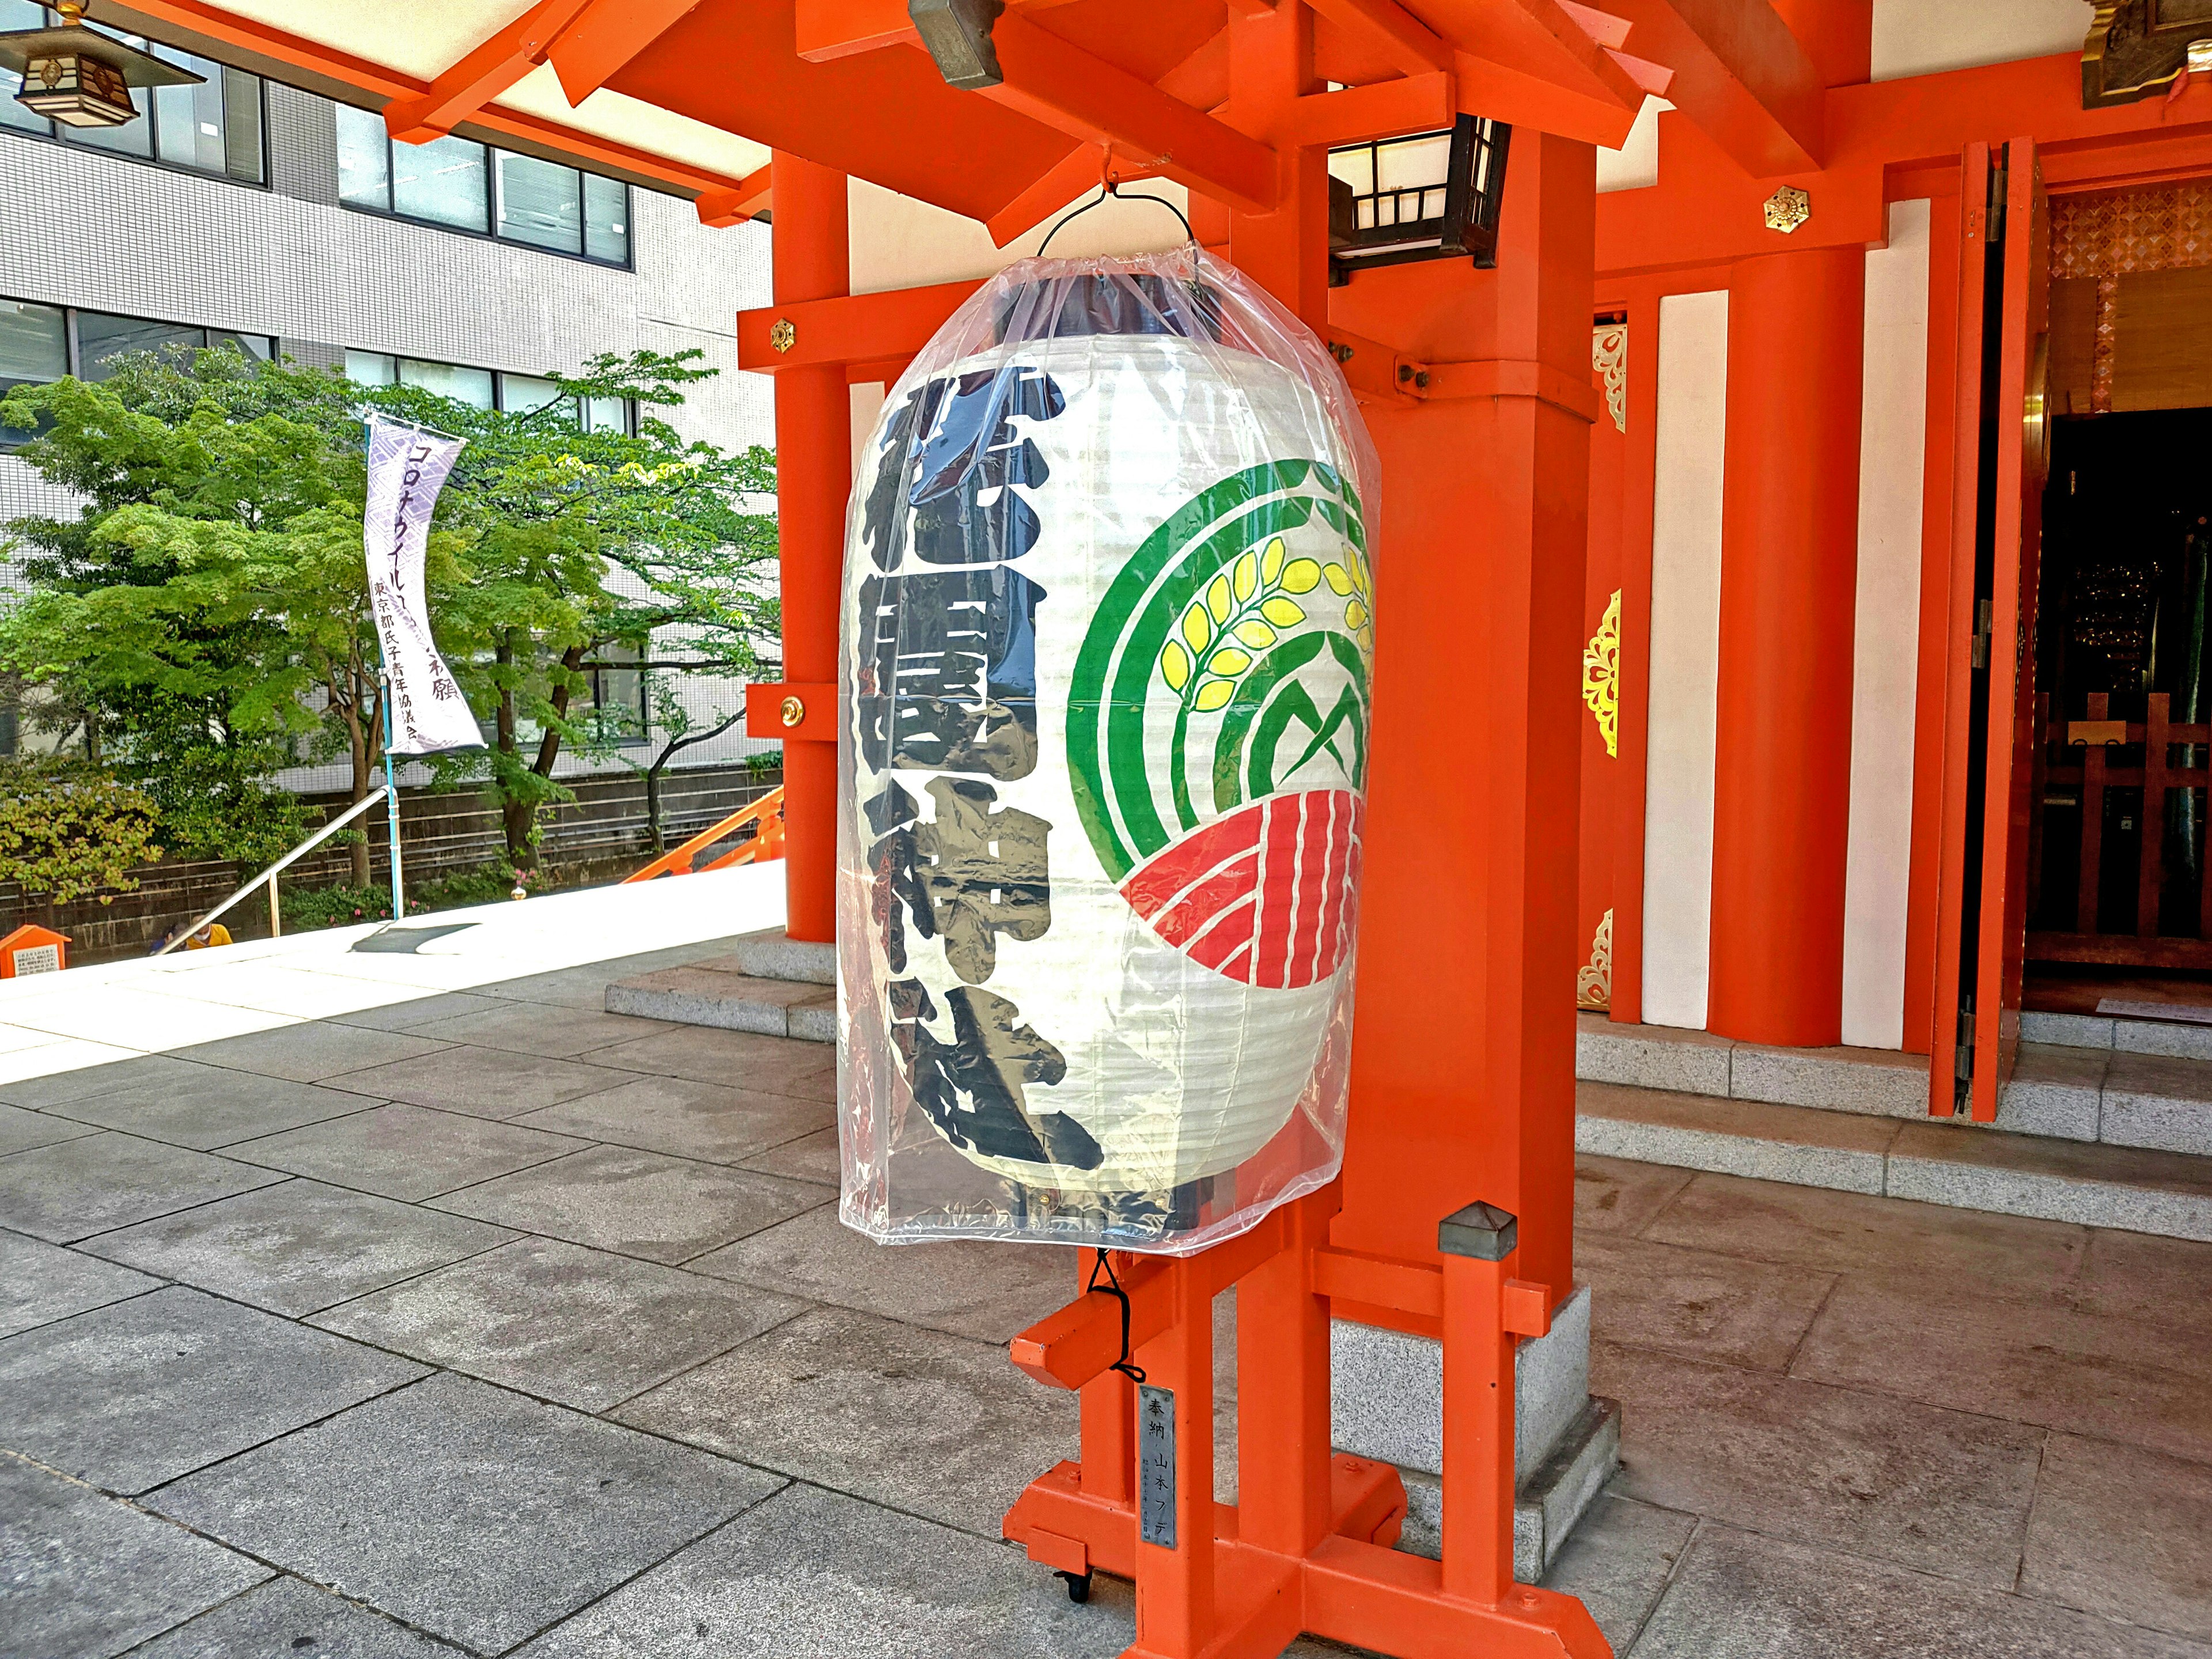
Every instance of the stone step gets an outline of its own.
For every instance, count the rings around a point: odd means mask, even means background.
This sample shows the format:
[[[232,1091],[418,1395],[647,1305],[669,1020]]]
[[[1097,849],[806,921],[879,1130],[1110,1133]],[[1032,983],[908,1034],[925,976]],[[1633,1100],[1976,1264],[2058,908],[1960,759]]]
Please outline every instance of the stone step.
[[[1582,1152],[1637,1161],[2212,1243],[2212,1158],[2138,1146],[2071,1141],[1951,1120],[1906,1121],[1602,1083],[1583,1083],[1577,1089],[1577,1146]]]
[[[1577,1027],[1577,1074],[1581,1081],[1692,1094],[1730,1100],[1927,1122],[1927,1057],[1869,1048],[1773,1048],[1674,1028],[1613,1024],[1602,1015],[1583,1014]],[[2064,1045],[2026,1041],[2018,1052],[2014,1074],[2001,1094],[1996,1127],[2016,1133],[2212,1156],[2212,1059],[2112,1046]],[[2094,1036],[2087,1028],[2053,1027],[2046,1022],[2078,1016],[2023,1016],[2023,1032],[2062,1030]],[[2149,1023],[2108,1019],[2092,1023],[2128,1039],[2118,1028]],[[2212,1035],[2212,1027],[2182,1028],[2185,1036]]]
[[[2021,1034],[2024,1042],[2096,1050],[2111,1050],[2212,1061],[2212,1024],[2200,1019],[2158,1018],[2147,1012],[2087,1014],[2027,1011],[2021,1015]]]
[[[653,972],[608,985],[604,1000],[607,1012],[830,1043],[836,1041],[836,993],[833,983],[763,976],[745,970],[746,956],[743,953]]]
[[[782,929],[768,929],[736,938],[732,954],[739,972],[766,979],[793,981],[834,988],[837,981],[836,947],[832,943],[792,940]]]

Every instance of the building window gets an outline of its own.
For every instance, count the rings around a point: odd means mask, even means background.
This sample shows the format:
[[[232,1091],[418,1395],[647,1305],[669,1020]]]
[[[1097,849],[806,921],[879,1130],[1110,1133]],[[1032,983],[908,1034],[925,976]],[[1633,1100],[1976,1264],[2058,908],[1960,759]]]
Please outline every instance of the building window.
[[[608,644],[596,651],[599,665],[589,670],[593,723],[599,740],[628,745],[645,743],[650,726],[644,670],[640,667],[623,667],[621,664],[641,662],[641,653],[635,645]]]
[[[263,82],[259,77],[141,37],[105,28],[101,31],[204,77],[201,84],[132,89],[141,118],[114,128],[75,128],[52,123],[14,101],[21,84],[20,75],[0,68],[0,127],[252,185],[266,183]],[[0,31],[50,27],[54,21],[45,8],[28,0],[0,0]]]
[[[552,381],[535,376],[441,363],[382,353],[349,349],[344,355],[345,374],[356,383],[377,386],[402,385],[416,386],[479,409],[526,414],[557,403],[562,416],[584,430],[635,434],[635,400],[607,398],[576,398],[564,396]]]
[[[341,104],[337,109],[340,200],[344,205],[501,239],[600,263],[627,267],[630,264],[629,187],[620,181],[451,136],[422,145],[394,143],[380,114]]]
[[[126,352],[232,345],[250,357],[267,361],[275,356],[278,344],[274,337],[0,298],[0,396],[14,386],[49,383],[72,374],[87,381],[100,381],[112,374],[114,360]],[[36,434],[22,429],[0,428],[0,449],[14,449]]]

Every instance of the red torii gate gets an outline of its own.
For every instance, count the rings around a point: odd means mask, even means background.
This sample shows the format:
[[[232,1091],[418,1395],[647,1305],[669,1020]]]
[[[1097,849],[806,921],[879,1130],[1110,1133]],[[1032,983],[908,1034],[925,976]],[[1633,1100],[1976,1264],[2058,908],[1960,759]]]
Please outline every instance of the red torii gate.
[[[1342,1181],[1190,1260],[1123,1258],[1134,1358],[1179,1401],[1174,1547],[1139,1539],[1134,1385],[1120,1372],[1121,1308],[1088,1295],[1014,1342],[1018,1364],[1080,1395],[1084,1455],[1038,1479],[1006,1522],[1033,1558],[1073,1576],[1100,1567],[1137,1581],[1139,1655],[1273,1655],[1304,1631],[1398,1654],[1605,1654],[1606,1644],[1578,1601],[1513,1583],[1515,1341],[1540,1333],[1571,1284],[1576,728],[1589,425],[1600,409],[1589,362],[1595,140],[1620,141],[1643,86],[1561,13],[1580,59],[1547,81],[1464,51],[1385,0],[1232,5],[1224,27],[1185,52],[1191,5],[1124,6],[1122,37],[1171,43],[1164,73],[1195,80],[1191,58],[1210,54],[1218,120],[1098,58],[1013,11],[994,31],[1006,82],[980,97],[926,87],[911,109],[872,106],[907,134],[902,187],[989,220],[1002,241],[1113,168],[1171,176],[1190,187],[1198,232],[1333,343],[1363,399],[1383,463],[1381,574],[1389,615],[1374,707],[1352,1127]],[[833,939],[838,592],[851,462],[848,384],[893,378],[975,283],[849,296],[845,163],[853,134],[830,131],[775,155],[775,306],[739,317],[740,364],[775,375],[786,683],[752,689],[751,730],[785,739],[790,933]],[[1572,136],[1516,132],[1495,272],[1454,260],[1371,272],[1332,295],[1328,284],[1328,145],[1447,125],[1462,106],[1498,99]],[[1446,1437],[1442,1563],[1390,1550],[1406,1502],[1395,1468],[1330,1453],[1331,1315],[1443,1338]],[[965,135],[921,136],[948,94],[996,118],[1008,105],[1085,139],[1005,204],[977,194]],[[924,71],[902,5],[801,3],[797,39],[831,67]],[[1238,1287],[1239,1504],[1213,1503],[1211,1303]],[[1319,88],[1359,75],[1329,59],[1327,24],[1402,72],[1335,94]],[[1541,9],[1452,7],[1493,50],[1503,15]],[[1131,149],[1132,128],[1158,121],[1156,141]],[[850,106],[838,100],[817,115],[831,130]]]

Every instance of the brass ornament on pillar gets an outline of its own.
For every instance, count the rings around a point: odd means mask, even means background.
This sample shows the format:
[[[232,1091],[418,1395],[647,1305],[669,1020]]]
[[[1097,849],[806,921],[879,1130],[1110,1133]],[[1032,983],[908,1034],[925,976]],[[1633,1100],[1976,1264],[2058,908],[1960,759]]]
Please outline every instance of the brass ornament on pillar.
[[[1620,647],[1620,617],[1621,590],[1616,589],[1610,598],[1597,629],[1585,647],[1583,661],[1582,696],[1595,717],[1607,757],[1617,759],[1617,686]]]
[[[1604,913],[1594,933],[1589,962],[1577,972],[1577,1008],[1600,1010],[1609,1009],[1613,958],[1613,909],[1609,907]]]
[[[769,337],[769,345],[779,354],[787,353],[793,349],[796,340],[796,331],[794,324],[787,318],[779,318],[771,326]]]
[[[1607,408],[1618,431],[1626,433],[1626,398],[1627,364],[1627,325],[1624,321],[1595,325],[1593,332],[1593,371],[1603,390]]]
[[[1796,186],[1785,185],[1778,188],[1764,204],[1765,222],[1769,228],[1783,234],[1791,234],[1810,217],[1810,198],[1808,191]]]

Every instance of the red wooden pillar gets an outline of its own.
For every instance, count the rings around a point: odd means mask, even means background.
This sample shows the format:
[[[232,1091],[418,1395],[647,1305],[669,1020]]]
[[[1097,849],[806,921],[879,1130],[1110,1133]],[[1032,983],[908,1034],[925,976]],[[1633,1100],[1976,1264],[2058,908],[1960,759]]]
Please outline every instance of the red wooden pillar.
[[[1377,638],[1345,1208],[1333,1235],[1341,1247],[1435,1261],[1437,1221],[1477,1197],[1518,1214],[1523,1274],[1566,1294],[1571,1286],[1576,925],[1580,681],[1590,424],[1594,155],[1591,146],[1526,130],[1514,135],[1494,273],[1443,261],[1361,273],[1331,297],[1335,320],[1433,366],[1426,402],[1365,410],[1383,463]]]
[[[793,939],[834,942],[836,778],[836,708],[843,529],[852,471],[849,398],[843,365],[789,369],[775,376],[775,402],[783,678],[810,703],[807,727],[822,735],[787,738],[784,755],[787,931]],[[847,177],[834,170],[780,150],[773,157],[775,215],[772,250],[774,299],[780,305],[841,296],[850,291]]]
[[[1840,1041],[1844,885],[1848,828],[1864,293],[1864,252],[1844,247],[1761,257],[1734,266],[1730,276],[1708,1029],[1737,1039],[1786,1045],[1830,1046]]]

